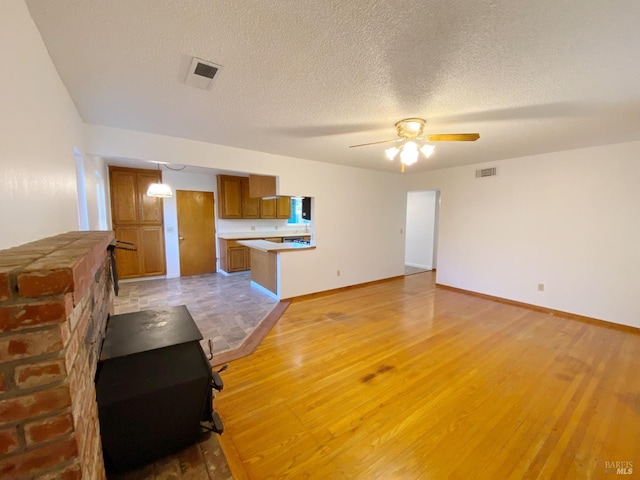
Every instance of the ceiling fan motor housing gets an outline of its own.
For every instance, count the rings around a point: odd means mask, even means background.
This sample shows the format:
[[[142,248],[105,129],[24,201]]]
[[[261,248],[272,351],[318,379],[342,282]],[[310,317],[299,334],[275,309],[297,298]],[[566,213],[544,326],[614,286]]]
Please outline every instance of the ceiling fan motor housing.
[[[403,138],[415,138],[421,136],[423,133],[426,122],[424,119],[418,118],[409,118],[398,121],[395,125],[398,135]]]

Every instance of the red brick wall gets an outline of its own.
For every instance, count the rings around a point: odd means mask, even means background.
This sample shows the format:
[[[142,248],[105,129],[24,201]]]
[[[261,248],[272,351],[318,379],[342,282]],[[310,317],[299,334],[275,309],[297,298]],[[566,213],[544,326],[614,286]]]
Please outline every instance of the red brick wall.
[[[0,251],[0,478],[46,480],[105,479],[101,448],[94,381],[98,351],[104,332],[106,320],[113,307],[113,292],[107,247],[113,238],[112,232],[71,232]]]

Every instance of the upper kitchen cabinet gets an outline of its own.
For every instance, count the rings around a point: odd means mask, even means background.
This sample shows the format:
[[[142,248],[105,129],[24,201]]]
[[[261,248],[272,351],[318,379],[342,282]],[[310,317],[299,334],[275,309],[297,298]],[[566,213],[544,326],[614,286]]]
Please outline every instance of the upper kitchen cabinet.
[[[281,196],[276,198],[276,218],[281,219],[289,219],[291,216],[291,197],[285,196]]]
[[[275,177],[257,176],[244,177],[225,175],[217,175],[218,187],[218,216],[222,219],[289,219],[291,214],[291,206],[290,197],[255,198],[255,184],[252,188],[251,182],[256,177],[260,179],[275,179]],[[269,186],[262,190],[263,193],[272,192]]]
[[[248,179],[249,183],[249,196],[253,198],[276,197],[276,177],[272,176],[258,175],[249,175]]]
[[[277,218],[276,215],[276,198],[270,198],[268,199],[260,199],[261,211],[261,218],[266,219],[273,219]]]
[[[242,201],[242,187],[243,177],[224,175],[217,175],[218,193],[218,214],[220,219],[239,219],[243,218]]]
[[[242,203],[242,218],[251,219],[256,219],[260,218],[260,198],[251,198],[249,194],[250,193],[249,186],[249,179],[245,177],[242,177],[242,187],[241,191]]]
[[[266,219],[289,219],[291,216],[291,197],[284,196],[280,196],[276,198],[261,199],[261,218]]]
[[[119,225],[134,224],[138,224],[138,189],[137,172],[130,170],[118,170],[110,168],[110,185],[113,223]]]
[[[152,183],[161,183],[161,178],[159,172],[150,171],[137,173],[139,211],[139,223],[156,225],[163,223],[163,209],[162,200],[157,197],[151,197],[145,194]]]
[[[110,167],[110,179],[112,214],[113,223],[117,225],[136,224],[159,224],[163,222],[162,202],[160,198],[147,196],[146,192],[150,184],[161,182],[161,175],[158,171],[115,167]]]

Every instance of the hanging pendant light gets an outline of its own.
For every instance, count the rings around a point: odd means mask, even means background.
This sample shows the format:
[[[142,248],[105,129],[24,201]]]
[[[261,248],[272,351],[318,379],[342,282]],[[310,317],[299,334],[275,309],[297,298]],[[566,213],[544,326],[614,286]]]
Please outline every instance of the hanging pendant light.
[[[173,197],[173,193],[169,185],[161,183],[153,183],[149,185],[147,192],[147,196],[165,198]],[[160,163],[158,163],[158,170],[160,173]]]

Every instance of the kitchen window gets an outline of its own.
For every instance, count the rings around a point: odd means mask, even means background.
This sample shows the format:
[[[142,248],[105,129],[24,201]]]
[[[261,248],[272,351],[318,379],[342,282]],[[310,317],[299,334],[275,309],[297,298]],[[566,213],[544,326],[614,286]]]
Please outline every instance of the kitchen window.
[[[291,197],[291,215],[287,222],[288,224],[301,225],[305,225],[310,224],[310,221],[302,218],[302,197]]]

